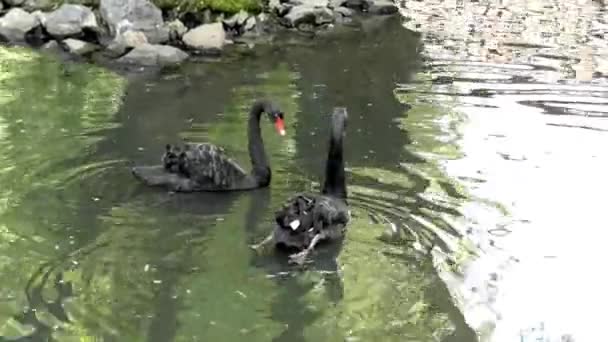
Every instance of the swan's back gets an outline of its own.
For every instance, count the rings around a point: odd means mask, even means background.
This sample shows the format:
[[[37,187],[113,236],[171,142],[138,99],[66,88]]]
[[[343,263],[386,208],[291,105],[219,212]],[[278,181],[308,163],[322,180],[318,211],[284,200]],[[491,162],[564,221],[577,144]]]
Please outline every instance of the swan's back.
[[[192,180],[201,186],[213,186],[222,189],[230,189],[243,180],[247,175],[244,169],[233,160],[226,155],[223,149],[215,145],[207,143],[201,143],[195,144],[189,143],[184,145],[183,155],[180,158],[180,171]]]
[[[279,228],[290,231],[291,234],[300,234],[304,233],[311,234],[318,234],[323,230],[332,229],[334,226],[341,225],[345,226],[350,219],[347,205],[345,201],[341,199],[329,196],[306,194],[298,194],[289,199],[280,210],[275,213],[275,220]]]

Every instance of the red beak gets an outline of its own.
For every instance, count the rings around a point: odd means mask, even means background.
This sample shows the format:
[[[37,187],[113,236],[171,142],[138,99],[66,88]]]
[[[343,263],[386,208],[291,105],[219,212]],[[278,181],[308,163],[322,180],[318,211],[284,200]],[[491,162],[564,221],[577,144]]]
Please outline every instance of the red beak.
[[[282,136],[284,136],[286,132],[285,133],[284,123],[283,119],[279,118],[277,118],[275,122],[275,127],[278,133]]]

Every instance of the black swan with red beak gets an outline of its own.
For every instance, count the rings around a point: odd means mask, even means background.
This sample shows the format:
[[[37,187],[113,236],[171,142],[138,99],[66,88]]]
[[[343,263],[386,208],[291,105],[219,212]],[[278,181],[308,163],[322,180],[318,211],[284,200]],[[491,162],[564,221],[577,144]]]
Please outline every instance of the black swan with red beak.
[[[132,174],[144,183],[150,186],[165,187],[172,191],[180,192],[248,190],[258,188],[267,187],[271,181],[271,170],[268,163],[260,128],[259,121],[262,113],[266,113],[280,135],[285,135],[284,114],[277,106],[265,99],[254,103],[251,108],[248,120],[248,148],[252,166],[252,170],[248,173],[232,159],[227,156],[222,148],[209,143],[185,143],[182,148],[166,145],[166,151],[162,158],[162,165],[144,166],[137,166],[132,168]]]
[[[344,167],[343,148],[347,118],[347,112],[345,108],[339,107],[334,109],[332,116],[328,155],[325,172],[325,179],[321,194],[298,194],[287,200],[281,209],[275,213],[276,224],[274,230],[264,241],[251,247],[257,250],[271,243],[278,247],[299,251],[289,256],[291,263],[303,264],[309,254],[319,242],[342,239],[345,233],[346,226],[350,219],[350,214],[347,201],[347,192]]]

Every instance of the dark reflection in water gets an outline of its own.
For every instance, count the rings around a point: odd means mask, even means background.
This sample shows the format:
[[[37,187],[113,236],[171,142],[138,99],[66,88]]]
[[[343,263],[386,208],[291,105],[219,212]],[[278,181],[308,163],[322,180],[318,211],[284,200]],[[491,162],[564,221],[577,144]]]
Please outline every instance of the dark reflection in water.
[[[346,338],[376,339],[401,341],[405,339],[464,341],[473,335],[430,266],[427,252],[435,246],[448,254],[451,249],[441,236],[460,237],[443,216],[460,216],[455,204],[426,197],[423,193],[434,183],[457,201],[465,196],[420,155],[412,152],[411,128],[404,124],[416,100],[403,101],[394,95],[396,85],[411,82],[420,67],[418,36],[402,28],[398,17],[367,22],[355,32],[315,42],[313,48],[293,46],[265,51],[238,63],[189,65],[176,74],[140,78],[125,85],[106,73],[77,67],[67,79],[53,61],[13,57],[13,64],[29,63],[45,69],[36,74],[16,69],[10,85],[25,92],[10,94],[0,116],[9,131],[18,132],[20,124],[10,113],[29,111],[33,95],[25,93],[28,86],[38,90],[52,82],[51,96],[38,99],[36,115],[46,110],[58,116],[51,122],[56,131],[67,130],[65,134],[42,132],[33,119],[24,124],[29,133],[3,136],[1,142],[7,150],[40,148],[41,153],[23,156],[8,154],[16,168],[29,164],[32,170],[24,175],[9,166],[1,172],[6,198],[18,192],[20,197],[6,200],[0,219],[6,236],[1,247],[14,266],[0,269],[2,278],[17,274],[0,294],[10,300],[0,311],[0,318],[8,323],[0,331],[5,336],[25,336],[23,330],[31,329],[38,340],[96,337],[109,341],[136,340],[160,341],[203,340],[239,341],[246,338],[255,341],[342,341]],[[264,138],[273,171],[272,187],[244,193],[212,194],[173,194],[139,185],[128,172],[130,164],[157,162],[166,142],[207,140],[222,145],[244,165],[248,165],[244,117],[251,102],[260,97],[274,98],[286,113],[288,137],[277,137],[268,124],[263,124]],[[301,272],[287,265],[285,258],[278,254],[254,255],[247,245],[265,236],[271,228],[273,211],[295,191],[318,191],[326,155],[329,112],[336,105],[346,105],[350,113],[346,151],[353,222],[345,243],[318,250],[313,264]],[[45,323],[25,320],[16,312],[29,305],[20,293],[38,265],[61,258],[61,254],[71,256],[48,275],[52,279],[60,274],[74,287],[70,303],[58,309],[59,298],[35,312],[35,316],[44,315]],[[38,135],[46,139],[49,135],[59,143],[23,138]],[[70,111],[61,110],[64,104],[71,104]],[[421,149],[436,147],[422,143]],[[13,184],[11,179],[28,178]]]

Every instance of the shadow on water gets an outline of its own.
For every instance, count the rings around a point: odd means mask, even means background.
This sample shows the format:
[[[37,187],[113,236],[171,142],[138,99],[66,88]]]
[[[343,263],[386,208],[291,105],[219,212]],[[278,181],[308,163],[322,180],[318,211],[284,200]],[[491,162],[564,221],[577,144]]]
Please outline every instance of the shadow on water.
[[[401,96],[393,91],[402,84],[411,84],[421,71],[419,36],[403,28],[400,18],[374,19],[340,37],[315,40],[314,48],[297,46],[273,48],[236,63],[225,62],[185,66],[180,72],[125,81],[98,69],[76,66],[67,80],[55,62],[15,50],[2,50],[2,72],[0,100],[0,143],[4,150],[0,180],[7,185],[0,200],[0,251],[12,263],[0,267],[2,279],[14,274],[0,293],[0,334],[7,337],[32,336],[26,329],[37,329],[40,340],[98,337],[108,341],[239,340],[266,341],[342,341],[346,338],[389,341],[416,340],[469,341],[472,334],[430,263],[429,252],[438,249],[449,255],[455,251],[449,240],[460,240],[461,234],[452,227],[449,217],[461,217],[458,205],[467,196],[428,156],[442,152],[451,159],[459,153],[431,136],[444,134],[436,122],[442,114],[421,105],[416,97]],[[248,169],[245,118],[251,102],[260,97],[274,98],[286,114],[288,137],[278,137],[267,122],[261,125],[273,172],[272,187],[244,193],[216,194],[173,194],[139,185],[127,170],[132,163],[156,163],[166,142],[211,141],[223,147]],[[329,114],[336,105],[347,106],[349,113],[346,152],[350,201],[354,219],[344,243],[326,246],[314,254],[315,262],[303,270],[295,270],[278,254],[255,256],[247,246],[266,235],[272,227],[274,210],[295,191],[318,191],[326,156]],[[63,260],[48,272],[49,279],[60,276],[74,288],[64,314],[49,305],[36,311],[45,315],[44,323],[23,320],[19,314],[31,298],[19,294],[41,266]],[[36,93],[48,88],[47,95],[36,97]],[[45,127],[36,120],[50,118]],[[41,296],[47,298],[48,284]],[[8,93],[9,86],[20,91]]]

